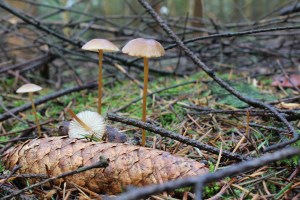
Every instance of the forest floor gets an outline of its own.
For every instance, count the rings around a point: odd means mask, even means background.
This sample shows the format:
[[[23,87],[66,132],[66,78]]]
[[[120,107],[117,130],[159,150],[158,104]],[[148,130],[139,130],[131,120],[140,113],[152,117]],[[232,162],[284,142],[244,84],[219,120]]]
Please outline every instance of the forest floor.
[[[258,16],[254,22],[244,17],[242,5],[235,5],[243,19],[236,19],[238,23],[225,23],[211,11],[207,12],[207,18],[197,18],[187,15],[177,16],[161,14],[151,7],[159,4],[163,6],[166,1],[157,1],[152,6],[144,0],[117,2],[127,14],[123,16],[100,13],[99,8],[94,5],[97,1],[31,1],[27,0],[9,4],[0,0],[1,15],[0,38],[0,153],[3,162],[0,166],[0,198],[43,199],[63,199],[67,193],[71,199],[91,199],[102,195],[82,187],[59,187],[52,182],[51,170],[47,170],[42,161],[42,174],[23,174],[16,178],[21,169],[16,166],[20,160],[18,152],[15,160],[3,161],[8,148],[28,144],[38,137],[37,128],[29,99],[27,94],[17,94],[16,90],[25,83],[32,83],[42,86],[42,90],[34,94],[43,139],[68,134],[65,128],[72,118],[67,109],[73,110],[77,114],[83,111],[97,111],[97,89],[98,53],[82,50],[82,46],[93,38],[103,38],[108,39],[121,49],[131,40],[141,37],[159,41],[166,52],[164,56],[149,59],[149,79],[147,105],[147,123],[142,123],[143,64],[142,59],[129,56],[121,51],[104,53],[103,66],[103,103],[102,114],[107,124],[118,129],[120,134],[126,135],[129,146],[135,149],[141,149],[141,127],[147,130],[146,147],[164,151],[180,159],[185,158],[190,159],[199,166],[204,166],[211,172],[198,178],[203,182],[189,183],[190,179],[179,179],[182,184],[171,191],[167,189],[141,194],[150,199],[160,200],[183,199],[201,199],[201,195],[206,199],[300,199],[299,157],[300,97],[299,49],[300,45],[300,18],[298,4],[281,4],[271,12]],[[145,192],[149,186],[141,187],[129,187],[125,184],[123,193],[109,198],[119,198],[131,192]],[[50,187],[30,184],[29,178],[38,176],[49,181]],[[151,181],[161,187],[173,182],[165,182],[156,177],[158,181]],[[60,159],[52,159],[56,166]],[[285,10],[289,8],[288,12],[280,12],[281,8]],[[255,2],[252,11],[259,5]],[[109,0],[106,5],[114,6]],[[177,7],[184,5],[178,1]],[[32,157],[37,163],[41,160]],[[69,150],[74,146],[68,144]],[[28,148],[34,151],[39,148]],[[11,161],[12,165],[6,166]],[[61,171],[65,173],[71,170]]]
[[[160,91],[147,98],[147,120],[152,124],[221,149],[238,153],[244,156],[260,156],[263,149],[272,143],[287,139],[289,135],[278,135],[277,129],[282,129],[281,124],[269,116],[255,116],[255,110],[217,86],[203,71],[190,76],[180,77],[150,75],[149,88],[150,92]],[[218,195],[225,199],[251,199],[258,197],[277,199],[293,197],[297,194],[300,180],[295,171],[300,156],[278,162],[274,165],[262,167],[232,178],[226,178],[219,183],[211,184],[205,188],[204,198],[209,198]],[[38,114],[43,132],[48,136],[59,136],[58,128],[62,121],[68,121],[72,117],[64,110],[68,107],[76,113],[86,110],[96,111],[97,107],[97,90],[84,90],[66,95],[38,106]],[[112,82],[108,81],[104,89],[103,107],[104,113],[117,111],[120,116],[141,119],[141,100],[132,102],[141,97],[142,91],[134,82],[123,79]],[[147,131],[147,147],[163,150],[179,156],[190,158],[204,163],[212,172],[224,168],[233,163],[232,161],[199,149],[168,138],[163,137]],[[293,89],[285,89],[281,90],[271,85],[273,79],[264,77],[259,79],[247,78],[247,75],[238,76],[230,74],[219,74],[240,92],[251,97],[271,102],[288,95],[292,95],[296,93]],[[34,117],[30,110],[18,114],[22,121],[12,119],[0,124],[4,134],[0,137],[2,146],[30,128],[34,121]],[[14,79],[7,78],[1,80],[1,86],[2,100],[5,107],[11,108],[21,106],[29,101],[26,96],[19,95],[14,92],[15,84]],[[128,136],[128,143],[140,145],[141,132],[139,128],[114,122],[107,119],[107,123],[115,127]],[[179,189],[168,197],[164,195],[156,195],[155,199],[181,198],[187,195],[193,196],[191,188]],[[55,92],[43,85],[44,89],[40,93],[36,93],[35,98]],[[255,123],[269,127],[268,128],[256,127]],[[299,141],[291,146],[300,146]],[[5,170],[2,165],[1,171]],[[4,109],[0,108],[2,113]]]

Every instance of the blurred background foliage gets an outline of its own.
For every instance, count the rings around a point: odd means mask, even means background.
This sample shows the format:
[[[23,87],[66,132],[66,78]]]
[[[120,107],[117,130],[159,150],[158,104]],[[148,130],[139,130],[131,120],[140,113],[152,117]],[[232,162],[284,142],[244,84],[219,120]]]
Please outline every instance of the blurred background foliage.
[[[280,0],[202,0],[203,8],[203,17],[214,20],[220,23],[236,23],[254,21],[259,19],[270,12],[274,11],[274,9],[287,5],[292,5],[294,1]],[[128,5],[131,5],[134,9],[138,10],[142,9],[139,3],[135,0],[46,0],[48,1],[40,0],[33,1],[37,3],[49,4],[50,6],[69,7],[75,4],[79,4],[71,8],[76,10],[101,16],[117,15],[115,17],[127,16],[134,15],[134,14]],[[159,8],[156,8],[160,13],[165,15],[165,17],[186,17],[187,15],[190,17],[197,16],[196,13],[201,11],[195,6],[197,2],[201,2],[201,0],[168,0],[158,1],[152,0],[152,3],[159,2]],[[51,9],[44,7],[38,7],[38,9],[31,12],[38,12],[38,14],[46,14],[52,11]],[[61,15],[54,15],[47,20],[65,20],[66,16]],[[21,4],[16,7],[20,7],[23,1],[19,0],[18,1],[12,0],[8,0],[12,5]],[[122,23],[122,18],[120,18],[118,23]],[[36,7],[26,8],[28,9],[36,9]],[[72,15],[76,15],[73,12]],[[27,6],[30,5],[26,3]]]
[[[143,9],[137,0],[46,0],[7,0],[12,6],[32,16],[39,16],[38,19],[44,23],[47,22],[58,25],[73,24],[75,25],[63,28],[64,35],[71,37],[72,34],[76,34],[81,29],[76,29],[76,23],[83,23],[87,26],[92,23],[97,26],[94,30],[85,32],[81,37],[85,40],[94,37],[103,37],[111,40],[111,33],[105,31],[99,31],[99,27],[105,27],[104,29],[111,27],[114,28],[118,26],[136,32],[137,29],[142,30],[147,29],[138,17]],[[149,0],[159,14],[175,27],[180,29],[184,28],[183,25],[187,21],[186,25],[194,27],[194,30],[201,31],[206,28],[206,24],[217,24],[225,27],[235,24],[240,23],[249,25],[267,17],[275,17],[280,15],[280,10],[285,6],[295,5],[295,1],[279,0],[201,0]],[[148,15],[143,15],[143,20],[155,28],[158,34],[161,30]],[[76,12],[59,12],[54,9],[71,9]],[[91,22],[91,16],[90,15],[96,16],[100,18]],[[123,39],[115,35],[117,39]],[[236,29],[231,27],[233,31]]]
[[[279,7],[288,2],[287,0],[219,0],[203,0],[204,18],[211,18],[220,21],[221,23],[242,22],[252,21],[257,20],[262,16],[269,12],[274,10],[274,8]],[[92,0],[91,8],[90,6],[89,10],[94,14],[105,15],[128,15],[132,14],[128,6],[126,6],[127,2],[132,5],[136,8],[140,8],[140,4],[135,0],[119,1],[121,0]],[[201,0],[164,0],[159,6],[167,8],[169,16],[186,16],[188,13],[191,17],[194,13],[194,6],[196,2]],[[70,5],[76,2],[75,0],[66,0],[56,1],[47,1],[51,4],[57,5],[61,6],[61,4]],[[85,10],[83,2],[82,7]],[[162,13],[165,10],[161,9]]]

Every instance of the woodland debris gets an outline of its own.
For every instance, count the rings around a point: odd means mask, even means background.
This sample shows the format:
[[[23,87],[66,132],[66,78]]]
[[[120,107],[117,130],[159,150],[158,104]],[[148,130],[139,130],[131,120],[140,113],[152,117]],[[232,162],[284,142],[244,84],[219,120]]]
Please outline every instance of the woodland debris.
[[[17,164],[23,166],[17,173],[47,174],[45,164],[48,168],[51,176],[56,176],[63,173],[75,170],[81,167],[93,164],[98,161],[101,155],[109,160],[109,166],[104,169],[100,168],[93,169],[61,179],[57,179],[52,182],[56,185],[60,185],[63,181],[67,182],[68,187],[72,187],[71,182],[97,193],[117,194],[123,191],[125,187],[130,185],[137,186],[143,186],[151,184],[156,184],[184,177],[189,177],[208,173],[208,169],[203,164],[193,160],[172,155],[167,152],[148,148],[117,143],[92,142],[64,137],[50,137],[48,138],[36,139],[28,141],[15,147],[11,148],[4,153],[2,159],[3,163],[7,169],[11,170]],[[29,183],[32,184],[38,180],[29,178]]]
[[[288,77],[282,75],[273,77],[272,82],[272,86],[280,87],[280,86],[284,88],[290,88],[299,87],[300,85],[300,75],[298,74],[292,74]]]

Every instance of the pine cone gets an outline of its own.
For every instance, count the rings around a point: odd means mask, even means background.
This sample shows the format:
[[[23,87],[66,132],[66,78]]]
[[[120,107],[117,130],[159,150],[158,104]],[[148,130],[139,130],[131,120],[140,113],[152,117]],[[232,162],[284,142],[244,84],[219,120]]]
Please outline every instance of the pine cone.
[[[142,186],[160,183],[182,177],[186,177],[204,174],[209,171],[203,164],[190,159],[174,156],[167,152],[143,147],[117,143],[93,142],[88,142],[84,140],[72,139],[65,137],[48,137],[50,138],[35,139],[19,145],[6,151],[2,157],[3,163],[7,169],[11,169],[17,164],[23,166],[17,173],[43,174],[47,174],[45,164],[49,168],[51,175],[55,176],[59,174],[77,169],[80,167],[90,165],[98,161],[101,155],[110,160],[108,168],[101,168],[93,169],[64,178],[67,183],[72,182],[98,193],[115,194],[122,192],[125,187],[130,185],[137,186]],[[59,185],[63,180],[54,180],[54,184]],[[31,179],[31,184],[37,180]]]

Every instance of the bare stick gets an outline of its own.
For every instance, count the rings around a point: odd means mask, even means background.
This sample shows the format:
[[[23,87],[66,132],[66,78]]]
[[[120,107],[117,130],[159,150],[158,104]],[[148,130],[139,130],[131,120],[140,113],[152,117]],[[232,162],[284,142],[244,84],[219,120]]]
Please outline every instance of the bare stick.
[[[200,150],[204,150],[212,153],[217,155],[220,153],[220,149],[211,146],[189,138],[185,137],[180,134],[158,127],[148,123],[143,122],[139,120],[128,118],[123,117],[112,113],[107,113],[107,116],[109,120],[115,121],[134,126],[150,131],[156,134],[158,134],[164,137],[168,137],[175,140],[179,141],[185,144],[191,145],[191,146],[199,148]],[[239,154],[228,152],[230,151],[223,150],[222,153],[222,157],[240,161],[244,160],[248,160],[253,159],[250,157],[246,157]]]
[[[70,93],[79,91],[87,89],[92,89],[96,87],[97,85],[97,83],[93,82],[91,83],[87,83],[86,85],[78,86],[73,87],[60,90],[54,93],[44,96],[40,98],[35,101],[35,105],[39,105],[43,103],[47,102],[54,99]],[[31,105],[29,103],[12,109],[7,112],[0,115],[0,122],[10,118],[12,117],[11,114],[17,114],[20,112],[30,109]],[[111,83],[110,81],[109,85]]]

